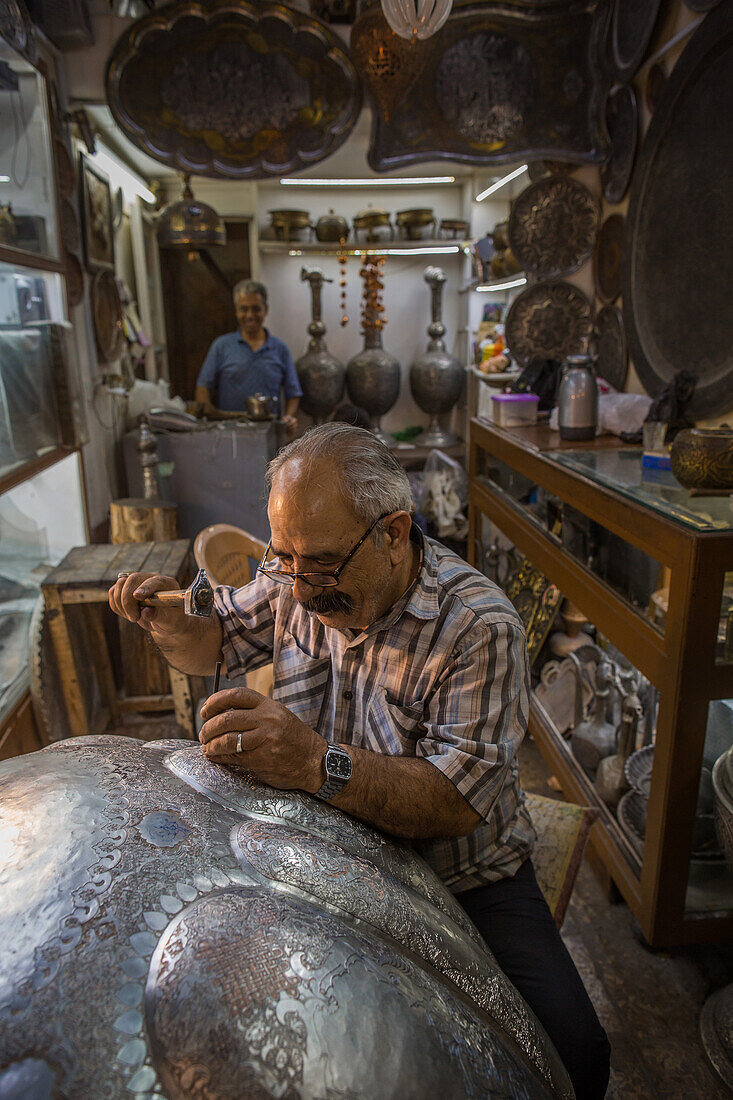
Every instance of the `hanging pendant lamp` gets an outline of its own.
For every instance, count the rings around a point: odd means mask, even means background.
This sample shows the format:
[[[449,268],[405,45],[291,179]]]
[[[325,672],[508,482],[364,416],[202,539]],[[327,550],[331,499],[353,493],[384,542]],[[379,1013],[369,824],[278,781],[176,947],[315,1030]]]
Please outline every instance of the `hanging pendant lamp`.
[[[394,32],[401,37],[409,39],[413,38],[424,39],[428,38],[437,32],[447,20],[452,8],[452,0],[381,0],[382,10],[389,25]]]
[[[226,244],[226,231],[222,219],[212,207],[195,199],[191,189],[189,175],[184,175],[182,196],[180,200],[168,204],[159,215],[156,233],[159,246],[193,249]]]

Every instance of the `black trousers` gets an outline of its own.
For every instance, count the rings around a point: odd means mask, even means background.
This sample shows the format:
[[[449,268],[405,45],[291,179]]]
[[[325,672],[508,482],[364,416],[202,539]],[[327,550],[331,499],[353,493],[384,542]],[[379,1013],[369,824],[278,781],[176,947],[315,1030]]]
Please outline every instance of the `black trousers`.
[[[562,940],[536,880],[531,860],[527,860],[513,877],[454,895],[476,926],[504,972],[532,1009],[551,1039],[571,1078],[578,1100],[599,1100],[605,1095],[610,1071],[610,1045],[574,964]]]

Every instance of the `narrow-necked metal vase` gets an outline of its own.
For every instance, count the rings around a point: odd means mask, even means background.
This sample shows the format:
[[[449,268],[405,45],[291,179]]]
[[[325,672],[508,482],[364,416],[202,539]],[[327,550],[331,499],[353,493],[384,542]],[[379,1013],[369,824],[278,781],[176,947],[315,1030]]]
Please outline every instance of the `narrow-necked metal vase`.
[[[321,292],[324,281],[331,282],[320,269],[302,267],[300,274],[301,281],[310,283],[312,302],[312,319],[308,327],[310,339],[307,351],[297,361],[295,366],[303,393],[299,407],[318,424],[323,423],[340,402],[344,392],[345,366],[328,350],[325,340],[326,327],[321,318]]]
[[[381,428],[380,418],[393,407],[399,397],[401,378],[401,369],[398,360],[383,348],[379,313],[373,308],[367,307],[364,312],[363,328],[364,334],[364,348],[348,362],[346,370],[346,384],[349,396],[352,402],[366,411],[371,418],[370,431],[389,447],[395,447],[396,441]]]
[[[426,351],[413,363],[410,373],[410,385],[413,398],[420,409],[431,417],[429,425],[414,441],[419,445],[433,447],[449,446],[456,443],[456,436],[442,427],[437,417],[448,412],[455,406],[462,390],[464,373],[463,367],[447,350],[443,339],[446,329],[442,321],[442,290],[447,277],[442,269],[432,266],[425,269],[424,278],[430,289],[431,297],[432,320],[427,330],[430,339]]]

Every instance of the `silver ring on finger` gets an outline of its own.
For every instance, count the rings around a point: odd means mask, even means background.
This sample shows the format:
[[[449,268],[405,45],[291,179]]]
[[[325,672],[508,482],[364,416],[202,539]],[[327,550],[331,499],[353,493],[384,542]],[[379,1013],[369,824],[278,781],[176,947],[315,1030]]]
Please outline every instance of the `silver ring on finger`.
[[[236,749],[236,753],[243,753],[242,743],[242,739],[243,733],[240,731],[237,736]]]
[[[125,579],[131,576],[133,572],[128,572],[122,571],[124,572],[118,572],[117,577],[118,580]]]

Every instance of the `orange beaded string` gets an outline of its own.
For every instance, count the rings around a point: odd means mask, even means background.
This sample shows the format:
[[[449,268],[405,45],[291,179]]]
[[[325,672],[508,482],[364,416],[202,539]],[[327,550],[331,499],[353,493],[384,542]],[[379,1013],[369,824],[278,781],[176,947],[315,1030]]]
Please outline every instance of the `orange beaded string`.
[[[342,237],[339,242],[340,246],[338,257],[340,272],[340,295],[341,317],[340,325],[343,327],[348,324],[349,318],[346,309],[346,267],[348,255],[346,249],[346,239]]]

